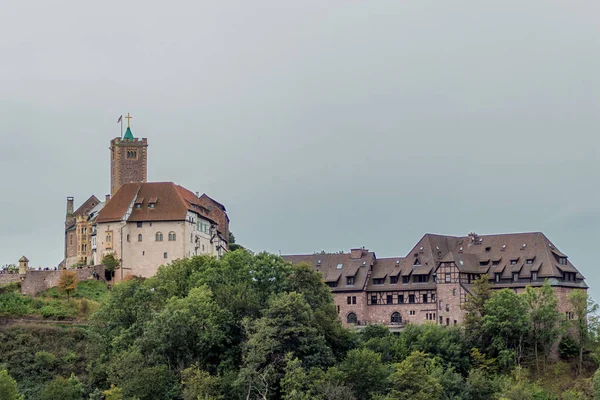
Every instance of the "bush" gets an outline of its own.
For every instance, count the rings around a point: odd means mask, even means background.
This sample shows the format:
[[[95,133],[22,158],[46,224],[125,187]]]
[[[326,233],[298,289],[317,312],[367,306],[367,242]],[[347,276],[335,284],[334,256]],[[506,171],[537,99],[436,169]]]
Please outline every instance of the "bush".
[[[21,316],[29,314],[31,303],[32,305],[32,299],[28,297],[22,296],[18,293],[12,292],[9,292],[0,294],[0,316]]]
[[[34,359],[36,367],[41,370],[48,370],[52,369],[54,365],[56,360],[56,356],[49,352],[43,351],[39,351],[35,353]]]
[[[70,310],[57,304],[51,304],[45,306],[41,308],[41,313],[44,318],[62,320],[69,318],[73,318],[76,316],[76,312],[73,312],[73,310]]]
[[[579,355],[579,347],[575,341],[572,337],[568,335],[564,335],[561,340],[559,344],[559,354],[562,359],[568,360]]]

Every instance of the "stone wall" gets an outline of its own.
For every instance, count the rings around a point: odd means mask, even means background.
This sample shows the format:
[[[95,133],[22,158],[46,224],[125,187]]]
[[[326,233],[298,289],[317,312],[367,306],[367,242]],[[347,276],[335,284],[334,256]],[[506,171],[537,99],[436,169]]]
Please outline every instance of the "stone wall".
[[[57,286],[62,270],[55,270],[51,271],[28,271],[21,283],[21,290],[22,294],[31,295],[36,295],[49,288]],[[100,276],[100,280],[104,278],[104,266],[96,266],[92,267],[87,267],[80,269],[72,270],[77,272],[77,276],[79,281],[95,279],[93,275],[94,272]]]
[[[19,282],[21,279],[21,275],[17,273],[12,274],[8,273],[3,273],[1,274],[0,275],[0,285],[2,285],[14,282]]]

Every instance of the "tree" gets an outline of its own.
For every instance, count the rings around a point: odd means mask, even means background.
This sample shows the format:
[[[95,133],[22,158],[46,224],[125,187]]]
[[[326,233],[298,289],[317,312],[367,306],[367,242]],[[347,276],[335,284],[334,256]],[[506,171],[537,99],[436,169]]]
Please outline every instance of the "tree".
[[[387,379],[391,372],[381,361],[381,355],[365,348],[350,350],[345,358],[340,365],[339,369],[346,374],[346,384],[354,389],[353,390],[359,399],[370,399],[373,394],[381,393],[385,388]]]
[[[233,252],[234,251],[241,249],[244,249],[244,247],[236,243],[236,240],[234,235],[232,231],[229,231],[228,239],[228,250]]]
[[[395,366],[395,371],[389,377],[388,381],[392,389],[390,393],[386,399],[393,400],[402,400],[406,399],[419,400],[424,400],[439,399],[443,392],[443,388],[438,378],[433,377],[431,373],[435,365],[432,359],[425,353],[419,351],[415,351],[408,356],[405,360]]]
[[[310,394],[307,390],[308,378],[302,366],[302,362],[297,358],[292,359],[290,354],[286,354],[286,365],[284,371],[285,374],[281,380],[281,384],[282,400],[311,400],[312,398]]]
[[[483,318],[485,315],[485,303],[491,298],[492,294],[491,290],[492,286],[486,274],[482,274],[479,279],[475,280],[470,290],[472,292],[467,295],[467,301],[462,307],[466,312],[464,324],[465,331],[469,337],[470,341],[481,349],[487,344],[482,343],[482,334]]]
[[[120,260],[116,258],[114,254],[112,253],[108,253],[102,258],[101,263],[105,268],[106,271],[113,272],[120,266]]]
[[[537,373],[540,374],[539,359],[539,352],[541,349],[543,356],[543,368],[546,372],[547,359],[552,351],[552,347],[558,338],[560,333],[559,327],[560,315],[557,309],[558,301],[547,279],[541,288],[534,288],[527,286],[524,294],[522,295],[527,305],[530,322],[530,335],[533,342]]]
[[[102,392],[103,396],[104,396],[104,400],[123,400],[123,392],[121,388],[114,386],[116,385],[111,385],[110,389]]]
[[[191,289],[187,297],[181,298],[174,297],[169,300],[161,312],[156,315],[154,319],[145,326],[143,335],[138,342],[144,354],[155,354],[165,359],[176,369],[180,370],[195,362],[203,368],[218,363],[219,356],[226,351],[228,343],[229,323],[231,316],[227,311],[221,309],[212,299],[212,292],[205,286]]]
[[[206,371],[202,370],[196,363],[182,372],[182,376],[183,396],[184,400],[215,400],[224,398],[219,394],[219,379],[217,376],[211,375]]]
[[[17,387],[17,382],[9,375],[7,370],[0,370],[0,399],[11,400],[23,400],[24,396],[19,394]]]
[[[67,295],[67,300],[69,301],[71,293],[73,293],[77,291],[78,282],[77,271],[63,270],[60,275],[58,283],[57,288],[59,292],[65,292]]]
[[[491,343],[490,348],[493,352],[492,356],[498,356],[499,363],[505,367],[509,367],[515,362],[519,365],[523,352],[524,338],[529,328],[529,319],[527,313],[527,305],[523,297],[519,296],[513,291],[509,289],[503,289],[494,293],[494,295],[484,304],[484,313],[482,329],[486,340]]]
[[[568,294],[568,300],[571,306],[575,318],[572,322],[576,336],[576,341],[579,347],[579,355],[578,368],[580,375],[583,371],[583,354],[584,348],[588,343],[590,338],[589,327],[590,317],[598,310],[598,305],[588,296],[586,292],[580,289],[577,289]]]
[[[84,398],[85,391],[81,383],[75,375],[71,374],[70,378],[58,377],[44,386],[40,394],[40,400],[54,400],[58,399],[65,400],[83,400]]]

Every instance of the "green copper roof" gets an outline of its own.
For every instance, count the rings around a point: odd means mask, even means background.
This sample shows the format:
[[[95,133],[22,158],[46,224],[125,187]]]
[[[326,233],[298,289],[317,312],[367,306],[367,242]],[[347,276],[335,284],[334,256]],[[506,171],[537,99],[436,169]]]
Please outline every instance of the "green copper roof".
[[[127,127],[126,132],[123,139],[128,140],[134,141],[134,137],[129,127]]]

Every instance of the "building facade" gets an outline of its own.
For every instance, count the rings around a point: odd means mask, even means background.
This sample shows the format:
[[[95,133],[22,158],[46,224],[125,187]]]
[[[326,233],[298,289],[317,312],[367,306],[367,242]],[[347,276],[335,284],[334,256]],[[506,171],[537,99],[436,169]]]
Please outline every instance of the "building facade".
[[[134,137],[129,125],[124,136],[110,141],[110,170],[111,194],[102,202],[93,195],[74,211],[74,197],[68,197],[65,224],[65,257],[60,267],[68,268],[78,265],[98,265],[106,254],[113,253],[121,262],[122,269],[115,276],[117,280],[129,275],[148,277],[154,275],[158,267],[171,261],[201,254],[220,256],[228,250],[229,220],[225,207],[205,194],[194,193],[171,182],[147,183],[147,139]]]
[[[548,279],[559,301],[559,311],[569,318],[572,314],[567,301],[568,292],[576,288],[587,289],[584,278],[568,259],[542,232],[487,235],[480,236],[473,233],[463,237],[426,234],[405,257],[380,258],[366,249],[352,249],[350,253],[298,255],[282,256],[293,264],[306,263],[316,270],[321,272],[326,283],[331,289],[340,317],[345,325],[361,327],[370,324],[386,324],[393,330],[400,329],[407,323],[433,323],[445,325],[456,325],[463,321],[465,314],[463,308],[475,280],[482,276],[486,277],[492,284],[493,289],[509,288],[520,294],[528,286],[539,287]]]
[[[155,274],[159,266],[175,260],[205,254],[220,257],[228,248],[227,237],[223,234],[229,230],[227,224],[220,226],[217,220],[221,219],[227,221],[225,210],[215,206],[208,208],[203,205],[199,196],[186,189],[171,182],[154,182],[150,183],[128,183],[123,185],[99,213],[96,223],[96,252],[99,259],[108,254],[114,254],[121,262],[121,270],[115,275],[118,281],[129,275],[134,276],[149,277]]]

